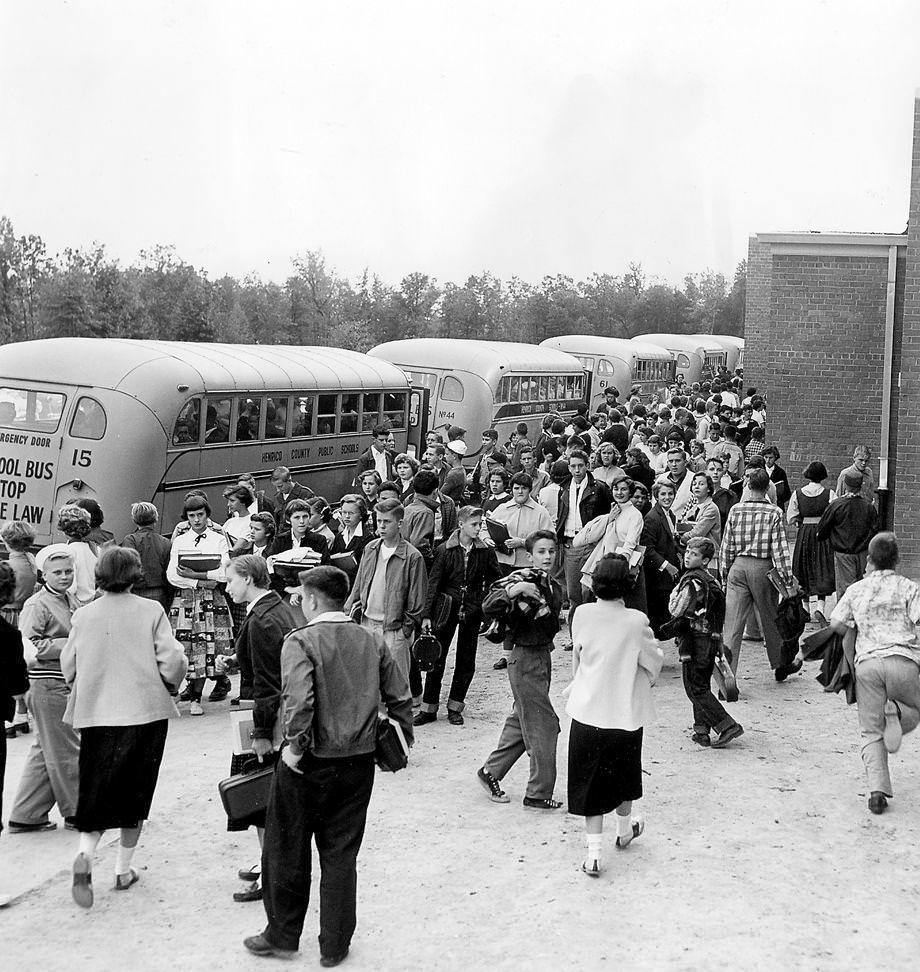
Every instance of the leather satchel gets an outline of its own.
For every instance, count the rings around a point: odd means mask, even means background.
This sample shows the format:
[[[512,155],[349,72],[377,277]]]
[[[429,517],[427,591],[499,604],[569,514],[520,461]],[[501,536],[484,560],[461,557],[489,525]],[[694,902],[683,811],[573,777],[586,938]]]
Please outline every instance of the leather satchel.
[[[401,727],[386,717],[379,716],[376,730],[375,761],[380,769],[387,772],[396,772],[406,767],[408,763],[408,746]]]
[[[268,762],[259,763],[254,757],[252,762],[257,768],[252,771],[236,774],[219,782],[218,789],[223,806],[230,822],[235,823],[245,822],[252,815],[265,811],[268,805],[276,759],[267,756]]]

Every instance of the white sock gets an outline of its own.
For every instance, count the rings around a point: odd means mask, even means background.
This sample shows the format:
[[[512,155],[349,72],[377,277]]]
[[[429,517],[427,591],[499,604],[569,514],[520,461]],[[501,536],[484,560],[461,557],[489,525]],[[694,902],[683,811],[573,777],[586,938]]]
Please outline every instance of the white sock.
[[[136,847],[137,846],[128,848],[119,843],[116,856],[115,871],[116,876],[129,873],[131,863]]]
[[[589,864],[594,861],[600,861],[603,842],[603,833],[599,834],[586,834],[586,841],[587,849],[586,856],[586,860]]]
[[[632,834],[632,822],[631,815],[625,815],[615,814],[616,819],[617,837],[630,837]]]
[[[79,835],[79,853],[84,854],[92,861],[94,854],[102,835],[102,832],[81,832]]]

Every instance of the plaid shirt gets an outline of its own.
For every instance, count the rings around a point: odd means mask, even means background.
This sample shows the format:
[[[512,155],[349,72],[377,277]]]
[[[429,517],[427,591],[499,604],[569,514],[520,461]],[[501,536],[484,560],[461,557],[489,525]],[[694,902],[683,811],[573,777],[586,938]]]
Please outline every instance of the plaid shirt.
[[[730,509],[725,527],[720,554],[720,564],[723,583],[727,581],[729,569],[736,558],[742,556],[771,560],[785,581],[792,581],[791,555],[782,521],[782,510],[765,500],[744,500]]]

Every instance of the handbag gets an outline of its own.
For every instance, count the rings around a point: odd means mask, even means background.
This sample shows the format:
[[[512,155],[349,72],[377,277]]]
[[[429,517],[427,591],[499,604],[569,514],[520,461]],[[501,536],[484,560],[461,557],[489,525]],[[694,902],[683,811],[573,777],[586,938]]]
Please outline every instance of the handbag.
[[[419,671],[426,672],[433,670],[440,659],[442,651],[441,643],[435,636],[422,634],[416,639],[411,648],[411,655],[418,665]]]
[[[223,806],[230,823],[242,823],[255,814],[263,812],[267,807],[278,754],[266,758],[266,762],[259,763],[255,757],[246,766],[256,765],[256,769],[235,774],[219,782],[218,789]]]
[[[374,756],[377,767],[386,772],[396,772],[406,767],[408,763],[408,745],[401,727],[395,722],[384,716],[378,716]]]

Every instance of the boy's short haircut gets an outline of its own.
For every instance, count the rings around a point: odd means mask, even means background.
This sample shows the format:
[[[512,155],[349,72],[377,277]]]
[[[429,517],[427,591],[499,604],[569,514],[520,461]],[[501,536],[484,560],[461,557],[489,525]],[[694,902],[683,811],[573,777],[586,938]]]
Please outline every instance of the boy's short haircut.
[[[497,430],[491,428],[483,430],[481,434],[482,438],[487,438],[493,441],[493,442],[497,442],[499,437]]]
[[[558,544],[558,540],[556,534],[549,530],[537,530],[527,536],[525,540],[525,548],[528,553],[532,552],[534,547],[538,541],[543,540],[551,541],[554,546]]]
[[[133,504],[131,508],[132,521],[139,526],[143,526],[152,525],[156,523],[159,517],[157,508],[154,504],[146,502],[139,502]]]
[[[533,478],[527,473],[523,472],[519,472],[513,476],[511,480],[511,486],[524,486],[529,490],[533,490]]]
[[[880,532],[873,537],[869,544],[868,556],[878,570],[893,570],[899,561],[899,548],[897,538],[893,532]]]
[[[522,460],[525,455],[534,455],[534,451],[532,446],[525,446],[520,450],[519,457]]]
[[[387,514],[392,513],[399,522],[404,519],[404,508],[401,502],[397,499],[391,499],[379,502],[376,506],[376,511],[378,515],[382,513]]]
[[[679,447],[672,447],[667,450],[667,455],[669,456],[673,454],[681,456],[686,458],[686,449]]]
[[[438,490],[439,480],[437,473],[430,471],[423,470],[416,473],[412,480],[413,488],[417,495],[424,496],[430,496]]]
[[[588,457],[586,453],[581,449],[576,449],[570,454],[569,458],[570,460],[574,458],[579,459],[587,465],[588,463]]]
[[[358,478],[359,482],[369,477],[374,478],[376,484],[379,488],[382,482],[382,478],[376,469],[368,469],[361,473]]]
[[[517,423],[516,430],[519,435],[525,436],[529,434],[528,424],[522,421]]]
[[[662,482],[656,480],[652,486],[652,494],[656,500],[658,498],[662,488],[670,489],[676,496],[676,487],[672,482],[668,481]]]
[[[349,588],[349,582],[348,575],[338,567],[321,565],[298,574],[298,579],[302,588],[308,591],[312,590],[334,604],[342,605],[348,596]]]
[[[378,494],[388,490],[394,492],[398,495],[402,495],[402,488],[393,481],[388,480],[382,482],[378,487]]]
[[[687,549],[693,549],[698,550],[704,561],[708,562],[715,556],[715,544],[709,537],[693,537],[688,540],[687,545]]]
[[[720,456],[710,456],[707,460],[707,465],[712,462],[717,463],[724,471],[725,465],[725,460]]]
[[[484,511],[479,507],[471,505],[467,505],[460,508],[458,512],[458,520],[461,524],[473,518],[484,516]]]
[[[496,464],[504,468],[508,463],[508,459],[507,454],[503,452],[492,454],[487,457],[487,462]]]

